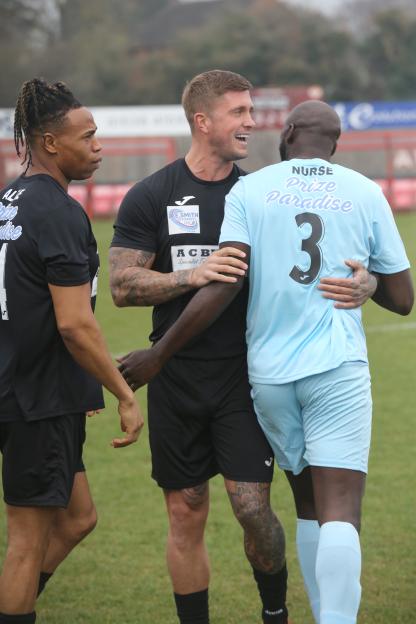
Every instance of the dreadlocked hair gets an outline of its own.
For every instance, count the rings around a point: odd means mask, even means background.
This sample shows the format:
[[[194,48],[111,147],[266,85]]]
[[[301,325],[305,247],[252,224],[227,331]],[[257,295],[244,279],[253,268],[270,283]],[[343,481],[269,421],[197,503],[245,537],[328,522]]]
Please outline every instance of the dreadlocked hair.
[[[31,141],[35,131],[44,132],[48,125],[62,123],[63,119],[69,110],[80,108],[81,104],[63,82],[57,82],[53,84],[48,83],[43,79],[35,78],[23,83],[18,96],[15,109],[14,124],[14,141],[17,154],[20,158],[24,147],[22,164],[27,163],[25,173],[32,163]]]

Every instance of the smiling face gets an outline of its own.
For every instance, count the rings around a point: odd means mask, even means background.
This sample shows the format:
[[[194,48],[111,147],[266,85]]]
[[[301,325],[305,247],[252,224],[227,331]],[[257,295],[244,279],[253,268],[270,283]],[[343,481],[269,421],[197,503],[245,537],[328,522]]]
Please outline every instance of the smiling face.
[[[80,107],[69,111],[66,115],[63,123],[59,130],[54,133],[54,146],[56,151],[55,162],[57,166],[68,181],[73,180],[81,180],[89,178],[100,165],[101,161],[101,146],[95,135],[97,129],[92,115],[90,111],[84,107]]]
[[[212,151],[224,161],[233,161],[246,158],[248,151],[248,140],[255,123],[252,117],[253,105],[248,89],[247,91],[229,91],[214,100],[205,115],[205,134]]]

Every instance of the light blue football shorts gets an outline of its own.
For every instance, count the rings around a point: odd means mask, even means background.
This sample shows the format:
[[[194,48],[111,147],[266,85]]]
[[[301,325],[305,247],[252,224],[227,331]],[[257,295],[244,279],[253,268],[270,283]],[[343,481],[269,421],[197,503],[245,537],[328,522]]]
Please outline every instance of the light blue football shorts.
[[[276,460],[280,468],[298,474],[308,465],[326,467],[343,468],[367,472],[371,432],[372,403],[371,392],[371,381],[367,362],[346,362],[332,370],[310,376],[290,383],[273,385],[252,383],[252,396],[256,413],[260,424],[274,452]]]

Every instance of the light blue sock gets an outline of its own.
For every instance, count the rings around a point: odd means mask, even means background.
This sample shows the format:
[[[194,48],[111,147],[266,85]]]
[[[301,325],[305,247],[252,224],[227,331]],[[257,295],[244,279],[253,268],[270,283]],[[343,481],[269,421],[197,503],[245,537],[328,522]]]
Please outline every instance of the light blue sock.
[[[316,565],[316,577],[320,592],[320,624],[356,624],[361,595],[360,575],[361,571],[361,550],[358,532],[352,524],[345,522],[327,522],[321,526]]]
[[[316,580],[316,576],[315,572],[317,551],[320,534],[320,528],[318,522],[314,520],[297,519],[297,524],[296,543],[299,562],[314,618],[316,623],[319,624],[320,604],[319,588]]]

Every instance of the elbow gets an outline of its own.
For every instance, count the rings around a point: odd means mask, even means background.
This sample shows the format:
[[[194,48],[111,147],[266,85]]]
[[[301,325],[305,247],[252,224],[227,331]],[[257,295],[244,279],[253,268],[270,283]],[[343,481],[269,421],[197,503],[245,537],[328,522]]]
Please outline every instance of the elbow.
[[[127,306],[126,305],[125,300],[121,295],[120,289],[111,287],[111,294],[114,305],[119,308]]]
[[[57,328],[60,335],[63,340],[66,344],[82,343],[85,332],[91,329],[93,323],[88,319],[64,319],[57,322]]]
[[[113,302],[115,306],[119,308],[127,306],[126,298],[124,294],[123,290],[119,284],[112,281],[110,281],[110,290]]]
[[[396,296],[394,300],[394,304],[392,309],[397,313],[403,316],[409,315],[412,310],[414,302],[414,292],[411,286],[400,293],[400,296]]]
[[[112,272],[110,268],[110,276],[109,283],[112,300],[115,306],[120,308],[126,305],[123,299],[123,294],[121,286],[122,281],[119,272]]]
[[[71,324],[65,324],[61,323],[63,324],[58,324],[58,330],[61,337],[65,344],[72,343],[76,343],[78,335],[79,328]]]
[[[410,280],[410,283],[407,289],[406,295],[401,303],[401,309],[399,313],[404,316],[409,315],[413,308],[414,300],[414,291],[412,282]]]
[[[405,316],[409,315],[413,308],[414,300],[413,292],[405,301],[400,302],[400,304],[396,310],[399,315]]]

